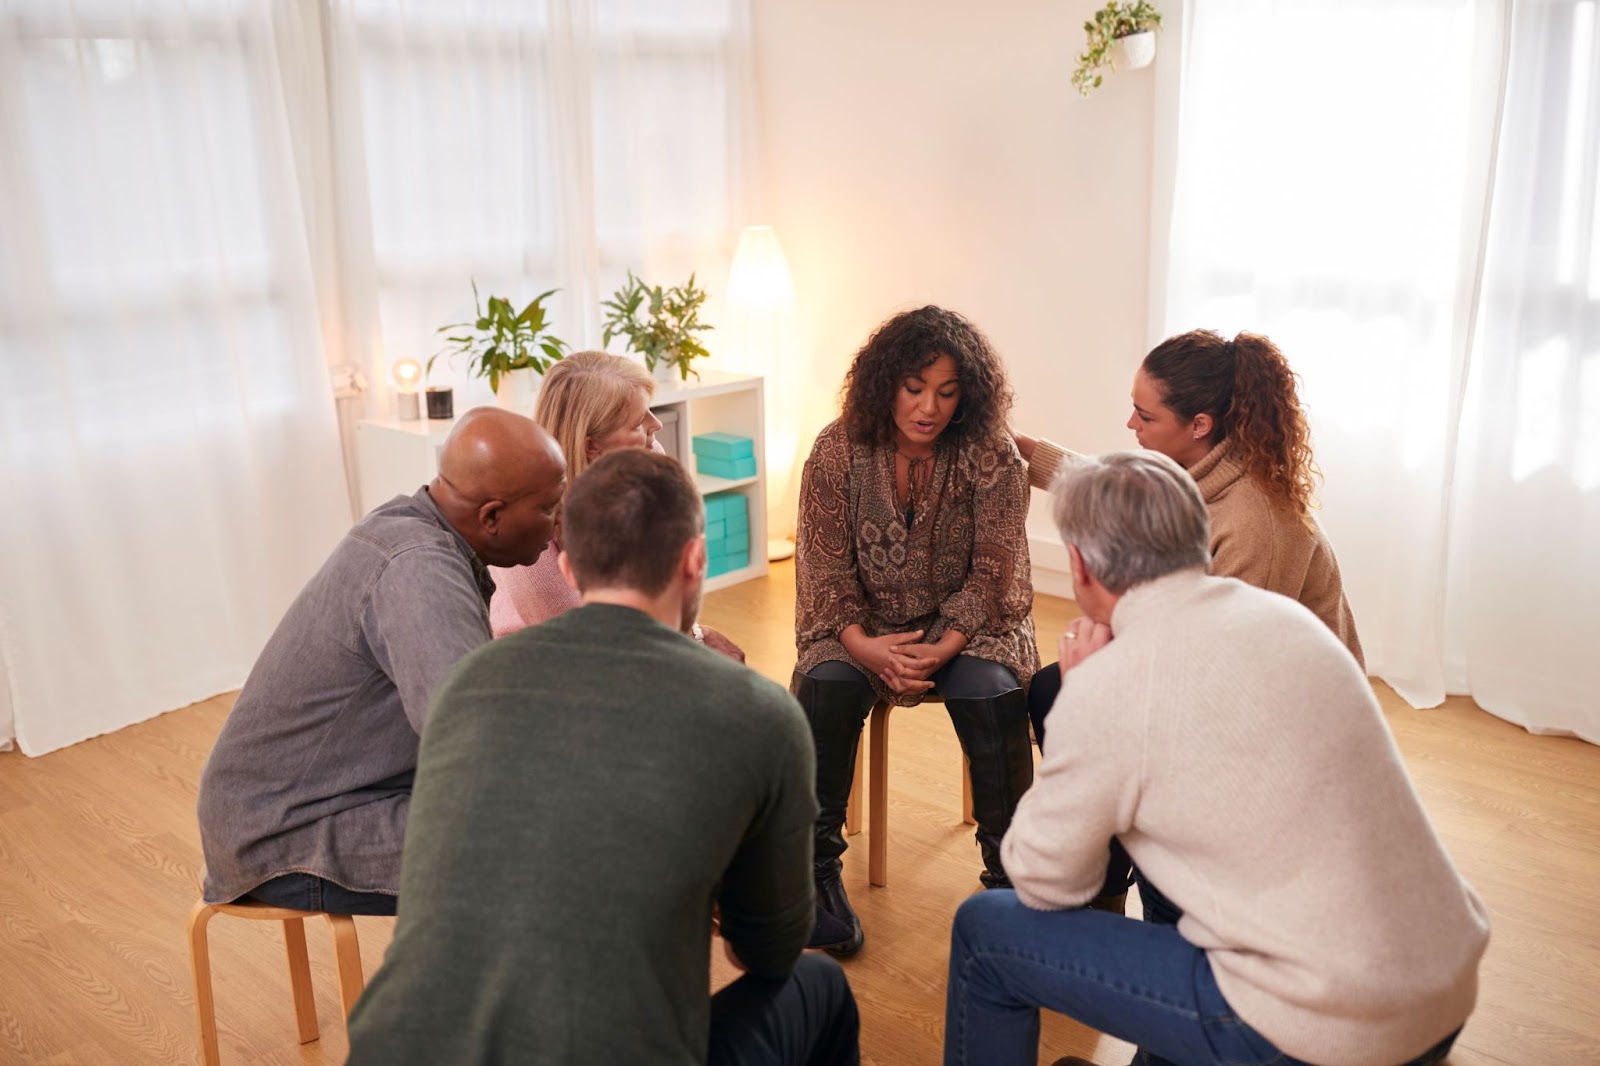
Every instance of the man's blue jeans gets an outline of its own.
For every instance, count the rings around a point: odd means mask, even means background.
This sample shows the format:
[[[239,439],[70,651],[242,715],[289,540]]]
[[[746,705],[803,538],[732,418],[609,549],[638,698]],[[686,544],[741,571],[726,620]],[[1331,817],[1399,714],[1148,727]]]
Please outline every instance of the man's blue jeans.
[[[953,924],[948,987],[944,1061],[946,1065],[1036,1066],[1041,1006],[1065,1014],[1088,1026],[1140,1046],[1136,1064],[1172,1062],[1194,1066],[1302,1066],[1300,1061],[1283,1054],[1233,1012],[1217,987],[1206,953],[1185,941],[1173,925],[1133,919],[1096,910],[1040,911],[1026,907],[1011,890],[993,890],[972,896],[959,908]],[[1454,1040],[1454,1034],[1414,1062],[1414,1066],[1442,1061]]]

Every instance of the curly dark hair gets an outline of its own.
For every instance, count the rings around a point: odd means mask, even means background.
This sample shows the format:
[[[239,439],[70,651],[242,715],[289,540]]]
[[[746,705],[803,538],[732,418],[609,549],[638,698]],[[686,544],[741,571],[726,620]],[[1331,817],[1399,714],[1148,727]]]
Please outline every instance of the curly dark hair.
[[[1204,412],[1213,419],[1212,445],[1231,438],[1233,455],[1245,467],[1247,474],[1275,498],[1305,517],[1315,505],[1315,484],[1320,475],[1313,458],[1307,419],[1298,397],[1298,377],[1279,348],[1263,335],[1241,332],[1230,341],[1212,330],[1195,330],[1165,340],[1146,356],[1142,367],[1164,393],[1163,403],[1186,421]]]
[[[906,377],[929,366],[941,355],[947,355],[954,361],[961,392],[960,402],[942,438],[980,440],[1004,433],[1013,398],[1002,364],[985,336],[962,315],[931,305],[895,315],[879,326],[856,354],[841,391],[843,424],[851,442],[885,447],[894,441],[893,413],[896,395]]]

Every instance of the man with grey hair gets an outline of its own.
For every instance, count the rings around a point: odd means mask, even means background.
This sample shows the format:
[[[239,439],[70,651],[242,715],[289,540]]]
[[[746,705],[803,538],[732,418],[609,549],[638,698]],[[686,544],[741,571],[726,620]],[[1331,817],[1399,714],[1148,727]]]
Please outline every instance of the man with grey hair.
[[[1369,685],[1350,653],[1315,615],[1290,598],[1207,573],[1209,529],[1204,501],[1181,466],[1149,450],[1078,460],[1065,465],[1054,487],[1055,519],[1068,549],[1080,617],[1059,640],[1064,686],[1053,709],[1044,761],[1004,840],[1002,855],[1015,889],[976,894],[961,907],[953,923],[945,1063],[1036,1063],[1041,1005],[1140,1047],[1135,1063],[1387,1065],[1441,1062],[1475,1003],[1477,966],[1488,935],[1484,906],[1450,863],[1410,783]],[[1145,922],[1084,907],[1101,889],[1112,839],[1120,840],[1137,866]]]

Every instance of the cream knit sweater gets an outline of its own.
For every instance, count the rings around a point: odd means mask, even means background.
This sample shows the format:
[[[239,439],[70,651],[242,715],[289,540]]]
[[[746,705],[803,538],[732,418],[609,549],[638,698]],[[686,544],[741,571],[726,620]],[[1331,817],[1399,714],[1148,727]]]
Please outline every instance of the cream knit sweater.
[[[1144,875],[1185,912],[1177,930],[1207,953],[1220,989],[1239,1015],[1285,1053],[1324,1066],[1389,1066],[1419,1055],[1463,1023],[1475,1005],[1477,965],[1489,934],[1484,906],[1455,870],[1422,809],[1366,679],[1329,629],[1302,605],[1243,583],[1190,570],[1133,588],[1112,612],[1113,642],[1068,672],[1049,724],[1047,748],[1036,783],[1024,796],[1002,846],[1005,866],[1023,903],[1046,910],[1085,904],[1102,885],[1110,837],[1118,836]]]

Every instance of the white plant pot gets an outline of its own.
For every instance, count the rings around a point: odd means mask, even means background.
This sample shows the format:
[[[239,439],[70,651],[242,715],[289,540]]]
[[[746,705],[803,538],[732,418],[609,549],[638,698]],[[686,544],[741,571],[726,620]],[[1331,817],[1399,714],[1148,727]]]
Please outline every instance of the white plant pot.
[[[542,376],[531,367],[508,372],[500,376],[498,389],[495,395],[496,406],[532,418],[539,389],[542,383]]]
[[[656,363],[652,373],[656,383],[671,386],[684,384],[676,364],[664,360]]]
[[[1130,70],[1142,68],[1149,65],[1155,57],[1155,31],[1144,31],[1118,38],[1114,41],[1110,56],[1111,63],[1113,70]]]

